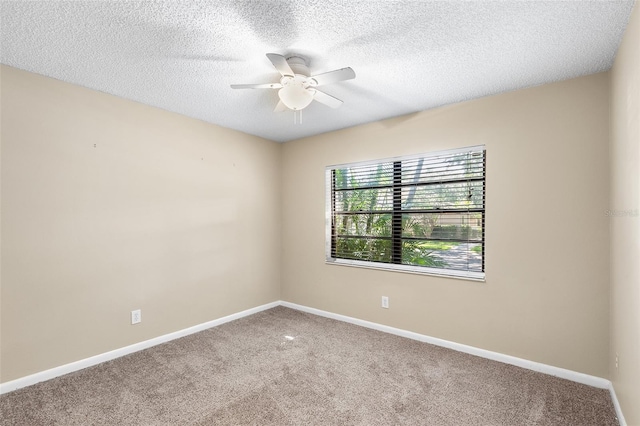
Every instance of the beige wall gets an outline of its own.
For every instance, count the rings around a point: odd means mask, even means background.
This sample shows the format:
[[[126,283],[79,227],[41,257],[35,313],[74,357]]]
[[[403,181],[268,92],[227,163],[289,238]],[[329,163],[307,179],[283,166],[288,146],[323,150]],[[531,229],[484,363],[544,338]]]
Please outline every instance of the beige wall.
[[[611,247],[611,325],[610,368],[611,378],[627,422],[631,425],[640,425],[640,218],[637,214],[629,216],[614,216],[610,217]],[[611,71],[611,135],[610,154],[611,186],[610,209],[618,211],[625,215],[627,211],[640,212],[640,9],[637,3]],[[616,370],[615,361],[616,353],[619,357],[619,365]]]
[[[608,205],[609,75],[604,73],[486,98],[287,143],[283,146],[283,278],[282,295],[284,300],[598,376],[608,377],[608,337],[609,223],[604,213]],[[325,166],[335,164],[440,150],[482,144],[487,147],[486,283],[324,264],[325,218]],[[382,294],[390,297],[390,309],[379,308]]]
[[[1,383],[267,303],[280,298],[280,179],[281,145],[276,143],[44,77],[1,66],[2,233],[1,334]],[[143,323],[130,326],[130,310],[142,308]]]
[[[608,377],[609,305],[609,221],[604,213],[609,207],[608,119],[609,73],[600,74],[468,102],[279,145],[261,139],[4,66],[1,70],[2,144],[1,383],[279,299],[297,303],[603,377]],[[487,283],[328,265],[324,264],[324,167],[329,165],[480,144],[487,146]],[[129,311],[141,307],[144,321],[136,326],[129,325]],[[390,310],[379,308],[382,294],[390,297]],[[633,329],[620,337],[632,340]]]

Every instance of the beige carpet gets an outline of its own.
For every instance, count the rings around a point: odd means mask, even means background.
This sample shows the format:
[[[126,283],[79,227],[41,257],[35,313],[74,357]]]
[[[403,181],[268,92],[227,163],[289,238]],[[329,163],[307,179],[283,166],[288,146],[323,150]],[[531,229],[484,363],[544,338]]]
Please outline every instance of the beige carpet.
[[[442,348],[281,307],[277,307],[242,319],[90,368],[0,396],[1,425],[387,425],[617,425],[608,391],[587,386]]]

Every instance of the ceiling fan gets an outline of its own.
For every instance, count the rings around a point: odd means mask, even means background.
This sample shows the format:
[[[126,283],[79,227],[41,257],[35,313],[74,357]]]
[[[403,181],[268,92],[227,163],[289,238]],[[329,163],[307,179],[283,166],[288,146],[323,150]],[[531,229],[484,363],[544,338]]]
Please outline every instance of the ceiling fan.
[[[306,60],[299,56],[286,57],[273,53],[265,54],[281,76],[279,83],[250,84],[231,84],[232,89],[277,89],[280,100],[273,111],[280,112],[289,109],[296,111],[304,109],[314,100],[333,108],[339,107],[344,102],[316,88],[319,86],[355,78],[355,72],[349,67],[311,76]]]

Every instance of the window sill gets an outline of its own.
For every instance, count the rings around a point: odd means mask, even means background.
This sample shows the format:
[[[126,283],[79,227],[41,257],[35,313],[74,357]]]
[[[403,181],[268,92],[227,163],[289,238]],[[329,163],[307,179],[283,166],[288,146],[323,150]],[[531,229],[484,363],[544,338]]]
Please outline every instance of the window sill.
[[[437,277],[458,279],[470,281],[485,282],[485,273],[458,271],[449,271],[443,272],[439,269],[416,266],[378,263],[360,261],[356,260],[336,259],[327,259],[324,264],[331,265],[353,267],[368,269],[382,270],[392,272],[408,273],[412,274],[433,276]]]

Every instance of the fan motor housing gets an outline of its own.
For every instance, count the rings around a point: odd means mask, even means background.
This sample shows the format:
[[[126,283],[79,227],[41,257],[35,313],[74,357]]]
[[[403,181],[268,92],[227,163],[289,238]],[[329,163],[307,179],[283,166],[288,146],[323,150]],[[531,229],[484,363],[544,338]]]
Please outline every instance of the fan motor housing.
[[[287,62],[294,73],[308,77],[310,76],[310,73],[307,62],[304,58],[295,55],[286,58]]]

